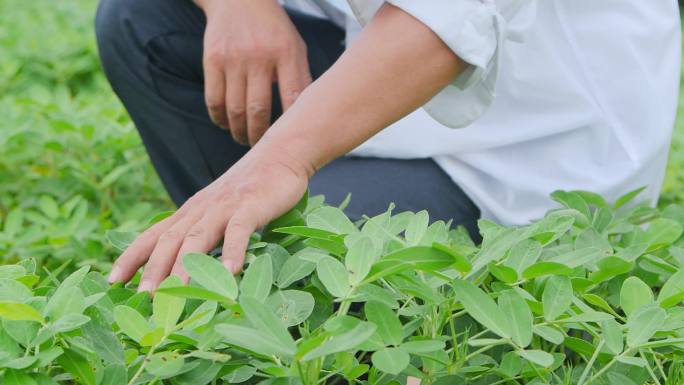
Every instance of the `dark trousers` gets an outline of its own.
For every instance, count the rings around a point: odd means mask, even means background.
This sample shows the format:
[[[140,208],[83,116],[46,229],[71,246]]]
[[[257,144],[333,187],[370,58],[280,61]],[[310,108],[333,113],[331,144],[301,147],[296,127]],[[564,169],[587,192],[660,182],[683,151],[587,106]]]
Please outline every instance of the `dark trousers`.
[[[96,31],[100,55],[106,76],[135,123],[154,166],[174,202],[179,205],[196,192],[213,181],[242,157],[249,148],[235,143],[228,132],[216,126],[210,121],[203,97],[202,42],[206,22],[203,12],[189,0],[101,0],[96,19]],[[311,194],[325,194],[327,203],[338,204],[350,191],[353,197],[346,211],[353,218],[380,213],[393,201],[398,211],[428,209],[432,219],[453,219],[455,224],[464,224],[473,234],[479,210],[455,183],[430,159],[403,160],[353,157],[343,157],[322,168],[310,181]],[[314,79],[328,69],[343,51],[344,31],[329,21],[287,10],[307,45],[310,68]],[[273,120],[281,113],[277,90],[274,86]]]

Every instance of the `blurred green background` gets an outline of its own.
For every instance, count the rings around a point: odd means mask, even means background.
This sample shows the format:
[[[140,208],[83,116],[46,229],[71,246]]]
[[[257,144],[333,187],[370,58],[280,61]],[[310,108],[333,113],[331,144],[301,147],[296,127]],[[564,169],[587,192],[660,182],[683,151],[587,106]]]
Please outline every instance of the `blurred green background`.
[[[0,0],[0,128],[0,265],[22,258],[35,257],[52,269],[62,265],[70,270],[79,265],[90,264],[105,270],[116,252],[103,238],[107,229],[136,230],[144,227],[151,216],[173,207],[151,166],[133,126],[106,82],[99,66],[93,32],[93,22],[96,0]],[[684,119],[679,118],[676,125],[667,177],[661,203],[681,201],[684,195]],[[680,97],[679,112],[684,111],[684,99]]]

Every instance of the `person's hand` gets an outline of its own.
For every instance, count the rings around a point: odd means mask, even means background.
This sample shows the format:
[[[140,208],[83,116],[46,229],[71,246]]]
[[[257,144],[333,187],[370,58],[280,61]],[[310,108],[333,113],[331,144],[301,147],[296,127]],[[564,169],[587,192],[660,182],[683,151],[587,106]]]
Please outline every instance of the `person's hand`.
[[[222,259],[224,266],[234,274],[241,270],[250,236],[256,230],[284,213],[298,202],[306,190],[309,176],[314,171],[299,164],[294,158],[284,156],[284,151],[259,152],[253,149],[221,177],[183,204],[176,213],[144,231],[116,261],[109,277],[110,282],[128,281],[142,265],[146,264],[138,289],[140,291],[154,291],[162,280],[170,274],[178,275],[187,283],[188,277],[183,269],[181,257],[190,252],[209,252],[223,239]]]
[[[195,0],[206,14],[207,22],[204,38],[203,62],[205,83],[205,98],[209,114],[213,122],[224,129],[229,129],[233,139],[239,143],[253,146],[270,126],[272,89],[273,82],[277,81],[283,109],[289,108],[304,88],[311,83],[306,51],[306,45],[281,5],[275,0]]]

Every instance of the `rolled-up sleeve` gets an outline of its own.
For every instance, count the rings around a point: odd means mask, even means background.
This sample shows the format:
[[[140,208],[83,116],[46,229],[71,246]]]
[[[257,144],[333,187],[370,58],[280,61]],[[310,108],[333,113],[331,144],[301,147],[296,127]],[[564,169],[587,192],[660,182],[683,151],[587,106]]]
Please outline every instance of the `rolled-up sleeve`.
[[[491,105],[495,97],[496,84],[498,79],[502,49],[508,40],[520,40],[525,26],[529,24],[534,15],[536,0],[384,0],[388,3],[400,8],[420,21],[436,33],[456,55],[469,64],[467,69],[426,104],[424,108],[432,117],[447,127],[458,128],[467,126],[481,116]],[[349,0],[352,7],[362,23],[366,22],[382,2],[376,3],[371,13],[368,7],[370,2],[362,0]]]

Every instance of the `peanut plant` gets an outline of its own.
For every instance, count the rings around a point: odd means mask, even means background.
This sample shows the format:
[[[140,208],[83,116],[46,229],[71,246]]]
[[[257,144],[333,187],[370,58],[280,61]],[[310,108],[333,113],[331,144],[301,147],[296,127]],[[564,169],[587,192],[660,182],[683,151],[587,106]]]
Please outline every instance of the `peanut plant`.
[[[262,385],[405,384],[411,376],[426,384],[669,385],[684,384],[684,306],[683,207],[672,205],[660,210],[633,203],[639,189],[610,204],[594,193],[557,191],[551,196],[563,206],[537,221],[523,227],[507,227],[480,220],[481,245],[474,244],[465,230],[441,221],[430,222],[427,212],[393,212],[393,206],[381,214],[352,223],[340,208],[325,205],[319,197],[306,199],[253,237],[247,253],[247,266],[241,275],[233,277],[214,256],[193,253],[183,256],[184,265],[192,280],[188,286],[173,276],[164,281],[153,297],[135,291],[137,277],[126,285],[108,286],[101,273],[83,267],[60,281],[51,271],[37,272],[35,261],[27,258],[14,265],[0,266],[0,384],[11,385],[257,384]],[[114,246],[124,249],[136,234],[116,232],[108,235]]]

